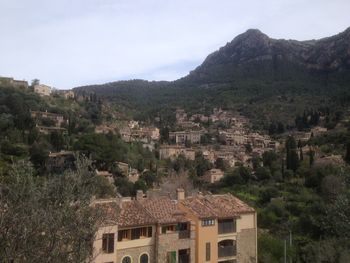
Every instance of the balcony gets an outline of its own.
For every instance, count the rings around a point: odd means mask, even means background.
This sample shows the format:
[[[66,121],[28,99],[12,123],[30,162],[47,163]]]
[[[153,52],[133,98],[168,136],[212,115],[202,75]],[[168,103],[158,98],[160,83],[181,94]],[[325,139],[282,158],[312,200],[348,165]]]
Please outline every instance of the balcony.
[[[182,254],[184,255],[179,254],[179,258],[178,262],[181,263],[190,263],[190,256],[185,254]]]
[[[218,243],[218,257],[220,258],[231,257],[236,256],[237,253],[236,248],[236,241],[232,240],[224,240]]]
[[[224,234],[235,233],[236,231],[236,222],[232,219],[228,220],[219,220],[218,223],[218,234]]]
[[[192,262],[190,260],[190,249],[182,249],[178,251],[178,259],[179,257],[178,263],[188,263]]]
[[[190,238],[190,230],[182,230],[178,231],[179,240],[180,239],[186,239]]]

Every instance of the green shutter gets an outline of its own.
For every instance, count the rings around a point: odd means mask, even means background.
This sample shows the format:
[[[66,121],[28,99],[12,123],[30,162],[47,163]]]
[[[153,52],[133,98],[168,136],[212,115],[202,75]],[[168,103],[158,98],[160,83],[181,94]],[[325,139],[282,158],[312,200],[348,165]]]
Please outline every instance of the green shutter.
[[[176,263],[176,251],[172,251],[171,254],[171,261],[172,263]]]

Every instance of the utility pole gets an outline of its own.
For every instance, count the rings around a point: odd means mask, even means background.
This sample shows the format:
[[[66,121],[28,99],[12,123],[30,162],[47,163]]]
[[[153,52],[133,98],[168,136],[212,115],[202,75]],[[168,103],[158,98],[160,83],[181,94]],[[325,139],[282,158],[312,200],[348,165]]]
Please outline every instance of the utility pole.
[[[292,230],[289,230],[289,245],[291,249],[292,246]],[[292,263],[292,256],[290,256],[289,261],[291,263]]]
[[[287,263],[287,241],[288,240],[284,239],[284,263]]]

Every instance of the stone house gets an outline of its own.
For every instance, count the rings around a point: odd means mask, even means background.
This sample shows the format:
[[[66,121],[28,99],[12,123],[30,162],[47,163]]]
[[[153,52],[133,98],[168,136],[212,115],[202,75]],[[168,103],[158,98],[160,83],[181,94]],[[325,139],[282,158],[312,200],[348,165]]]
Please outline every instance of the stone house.
[[[220,169],[212,169],[208,171],[203,175],[203,181],[207,182],[208,183],[212,183],[210,184],[220,181],[224,176],[224,172]]]
[[[35,120],[37,124],[42,124],[42,122],[46,119],[48,119],[54,122],[55,127],[61,127],[63,123],[64,124],[68,124],[68,120],[65,120],[64,116],[60,114],[52,113],[45,111],[46,112],[38,111],[30,111],[31,117]],[[45,124],[44,126],[46,126]]]
[[[185,158],[189,159],[190,160],[194,160],[195,158],[195,150],[190,148],[182,147],[184,146],[174,145],[161,145],[159,151],[159,158],[160,160],[169,159],[173,160],[177,158],[181,154],[185,156]]]
[[[201,139],[201,136],[205,133],[202,131],[195,131],[191,130],[189,131],[183,131],[169,132],[169,138],[170,140],[174,140],[176,143],[177,144],[185,144],[186,142],[187,141],[193,144],[197,144],[200,143]]]
[[[59,152],[49,153],[48,157],[45,164],[46,168],[49,172],[62,172],[67,169],[73,169],[75,166],[75,157],[74,152],[68,151],[61,151]]]
[[[97,170],[96,171],[96,175],[99,176],[103,177],[107,179],[109,183],[114,184],[114,181],[113,174],[108,171],[100,170],[101,171]]]
[[[16,80],[12,78],[4,77],[0,77],[0,86],[7,86],[15,88],[22,88],[27,89],[28,87],[28,82],[23,80]]]
[[[50,96],[52,91],[52,88],[49,86],[42,84],[38,84],[34,86],[34,92],[39,94],[41,96]]]
[[[179,123],[183,122],[187,120],[187,112],[186,114],[185,110],[181,109],[177,109],[176,112],[176,121]]]

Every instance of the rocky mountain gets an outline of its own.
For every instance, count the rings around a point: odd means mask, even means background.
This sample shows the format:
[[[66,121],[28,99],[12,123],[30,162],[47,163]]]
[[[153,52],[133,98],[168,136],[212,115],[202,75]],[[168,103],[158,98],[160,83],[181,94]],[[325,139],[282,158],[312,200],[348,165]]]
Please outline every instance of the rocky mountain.
[[[295,69],[306,70],[305,73],[310,73],[325,74],[337,72],[343,72],[350,69],[350,27],[346,30],[338,35],[318,40],[304,41],[277,39],[270,38],[257,29],[251,29],[238,36],[217,51],[209,55],[202,64],[189,74],[188,79],[196,80],[202,82],[218,81],[219,79],[232,80],[238,79],[241,77],[258,77],[261,72],[269,73],[273,77],[292,67]],[[293,71],[288,73],[293,74]],[[288,76],[293,78],[293,75]]]
[[[196,111],[217,106],[241,110],[250,117],[270,120],[275,119],[286,119],[290,121],[307,107],[317,108],[322,106],[346,105],[350,100],[350,92],[348,88],[350,84],[350,27],[343,32],[336,35],[318,40],[302,41],[278,39],[271,38],[256,29],[250,29],[208,56],[202,64],[181,79],[171,82],[151,82],[140,80],[122,81],[76,88],[75,92],[94,92],[118,105],[122,105],[124,109],[148,115],[171,108],[179,106]],[[280,101],[281,96],[288,99]],[[271,105],[276,108],[271,109]]]

